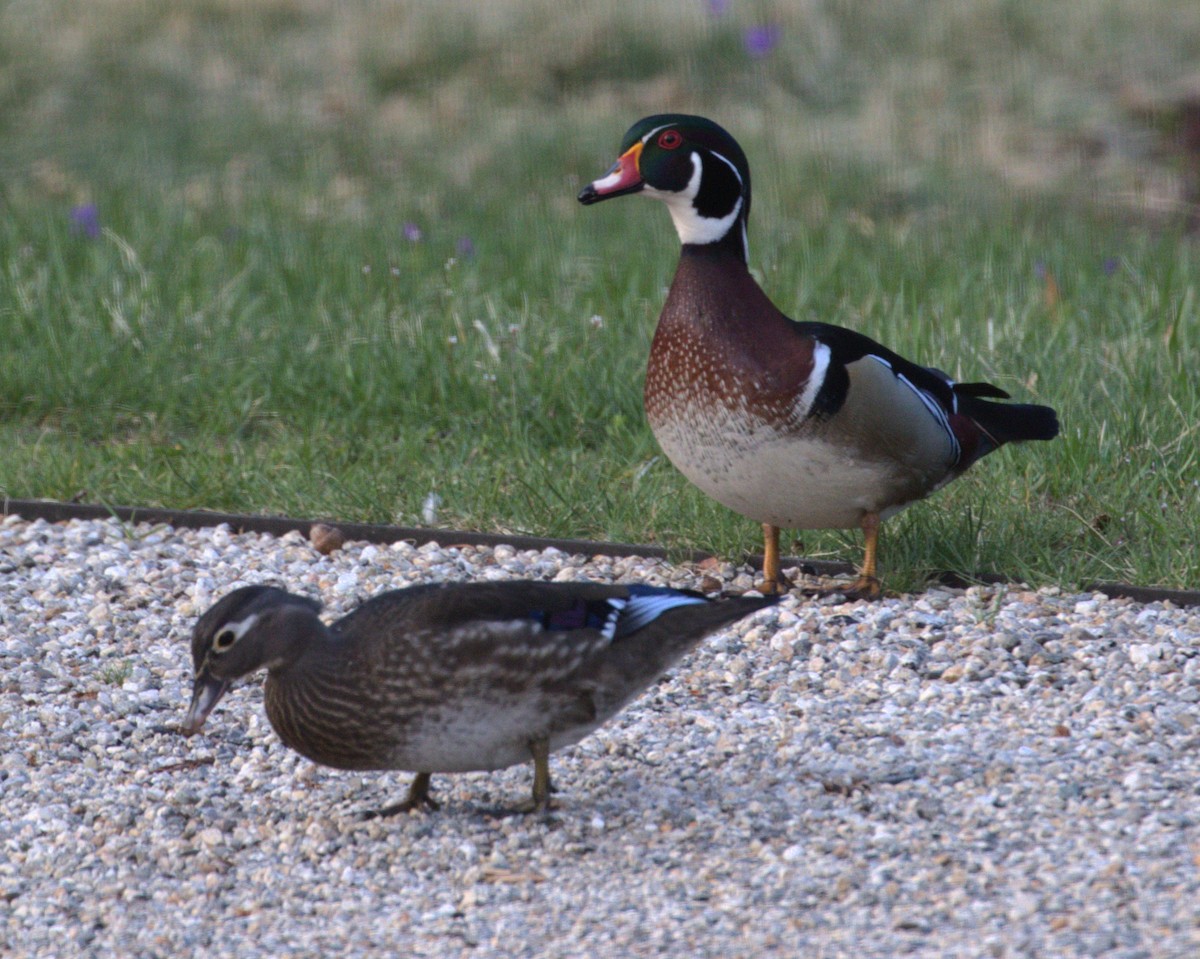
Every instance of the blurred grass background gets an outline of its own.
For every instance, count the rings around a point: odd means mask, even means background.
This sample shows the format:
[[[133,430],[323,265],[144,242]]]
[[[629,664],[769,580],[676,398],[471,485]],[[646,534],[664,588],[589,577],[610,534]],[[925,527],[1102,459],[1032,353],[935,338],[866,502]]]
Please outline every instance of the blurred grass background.
[[[574,194],[610,166],[623,131],[645,113],[701,112],[726,125],[748,151],[756,181],[750,257],[768,292],[789,315],[851,325],[918,360],[1059,408],[1062,439],[1003,451],[885,527],[882,561],[889,587],[915,586],[931,570],[998,571],[1040,583],[1116,579],[1190,587],[1200,584],[1200,340],[1195,242],[1187,234],[1199,169],[1187,149],[1189,102],[1200,97],[1200,6],[1189,0],[899,0],[891,3],[658,0],[633,6],[537,0],[422,3],[295,0],[97,0],[0,3],[0,494],[421,524],[430,492],[440,499],[437,524],[703,547],[734,558],[761,546],[757,527],[702,498],[662,459],[642,417],[640,391],[649,338],[677,257],[677,241],[660,206],[635,199],[583,211]],[[858,560],[857,534],[799,532],[790,552]]]

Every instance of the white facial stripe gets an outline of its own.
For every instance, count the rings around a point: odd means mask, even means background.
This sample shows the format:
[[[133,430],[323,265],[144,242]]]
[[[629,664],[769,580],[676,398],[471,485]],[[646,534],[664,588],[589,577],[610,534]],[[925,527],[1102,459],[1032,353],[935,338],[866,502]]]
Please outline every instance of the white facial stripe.
[[[664,124],[650,131],[643,137],[641,142],[644,144],[648,143],[651,137],[670,126],[670,124]]]
[[[702,174],[702,162],[699,154],[695,151],[691,155],[693,174],[684,190],[677,193],[656,190],[648,186],[643,192],[666,202],[681,242],[685,244],[705,244],[717,241],[726,235],[735,222],[742,208],[743,198],[739,197],[730,213],[724,217],[718,218],[703,217],[696,211],[693,202],[700,189]]]
[[[686,200],[689,206],[698,193],[702,175],[702,163],[698,153],[693,152],[689,155],[693,166],[693,173],[687,185],[683,190],[678,192],[668,191],[661,191],[648,184],[643,191],[646,195],[663,200],[669,203],[674,200]]]
[[[711,154],[726,163],[732,171],[737,179],[740,185],[744,190],[744,182],[735,164],[727,158],[720,154],[714,151],[710,151]]]
[[[813,366],[803,390],[794,405],[794,411],[797,417],[801,419],[808,415],[826,377],[831,357],[831,350],[826,344],[817,343],[813,352]]]
[[[231,632],[234,636],[234,640],[240,640],[254,625],[260,619],[259,614],[252,614],[239,621],[227,623],[222,632]]]

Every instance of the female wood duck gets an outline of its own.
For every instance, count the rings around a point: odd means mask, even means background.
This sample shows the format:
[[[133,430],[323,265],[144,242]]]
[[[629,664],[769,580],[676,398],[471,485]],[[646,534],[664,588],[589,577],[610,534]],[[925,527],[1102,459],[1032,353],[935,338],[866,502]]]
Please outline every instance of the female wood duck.
[[[722,504],[764,524],[764,588],[773,591],[783,588],[779,567],[779,528],[862,528],[867,542],[861,574],[848,592],[855,597],[877,598],[876,557],[879,522],[951,481],[981,457],[1008,442],[1053,438],[1059,432],[1055,411],[1045,406],[993,403],[1009,394],[986,383],[956,383],[939,370],[914,364],[860,333],[821,322],[795,322],[775,308],[747,269],[747,228],[751,198],[750,168],[741,147],[724,129],[706,118],[683,115],[654,115],[637,122],[625,135],[618,160],[608,174],[585,187],[578,197],[583,205],[637,192],[665,201],[683,245],[680,261],[653,339],[644,390],[645,409],[652,430],[668,458],[695,485]]]
[[[267,586],[245,586],[224,597],[202,616],[193,631],[194,689],[183,731],[195,734],[234,680],[266,667],[265,706],[269,720],[285,744],[315,762],[345,770],[400,769],[417,772],[405,801],[373,814],[383,815],[437,804],[428,796],[431,773],[499,769],[532,759],[534,766],[532,801],[524,810],[547,808],[550,794],[549,753],[575,743],[611,717],[706,636],[776,601],[773,597],[747,596],[711,601],[696,593],[649,586],[519,581],[499,583],[425,585],[382,593],[327,627],[318,616],[319,602]]]

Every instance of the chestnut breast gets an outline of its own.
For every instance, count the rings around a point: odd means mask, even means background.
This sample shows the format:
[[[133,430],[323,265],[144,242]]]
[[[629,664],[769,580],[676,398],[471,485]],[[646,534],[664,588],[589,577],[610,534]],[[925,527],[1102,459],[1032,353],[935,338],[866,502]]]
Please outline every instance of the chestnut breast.
[[[685,247],[653,340],[644,389],[645,408],[652,430],[676,418],[691,406],[718,416],[721,408],[745,421],[739,428],[754,429],[756,424],[784,431],[795,430],[806,416],[808,403],[799,403],[814,367],[815,341],[795,334],[792,323],[770,301],[738,258],[712,251]]]

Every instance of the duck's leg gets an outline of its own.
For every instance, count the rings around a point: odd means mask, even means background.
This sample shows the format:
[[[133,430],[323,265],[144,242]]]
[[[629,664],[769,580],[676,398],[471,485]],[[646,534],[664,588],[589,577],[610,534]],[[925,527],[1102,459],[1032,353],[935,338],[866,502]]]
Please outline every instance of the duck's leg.
[[[549,742],[547,738],[539,738],[530,741],[529,745],[534,765],[534,775],[531,800],[518,805],[517,811],[526,813],[546,811],[551,808],[550,794],[553,790],[550,778],[549,765]]]
[[[765,595],[777,595],[786,591],[781,573],[779,551],[780,531],[778,527],[764,522],[763,527],[764,538],[763,581],[758,590]]]
[[[363,814],[363,819],[369,819],[385,817],[404,812],[409,812],[419,808],[427,808],[431,810],[437,810],[441,806],[428,794],[432,775],[427,772],[418,772],[412,781],[406,799],[403,801],[383,808],[377,811],[371,811]]]
[[[859,577],[844,591],[848,598],[857,599],[878,600],[882,594],[881,585],[876,573],[878,540],[881,521],[878,514],[874,512],[866,512],[859,522],[865,538],[864,558]]]

